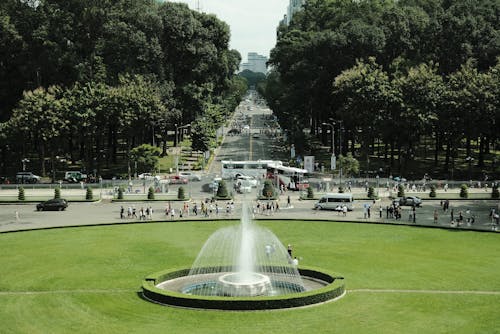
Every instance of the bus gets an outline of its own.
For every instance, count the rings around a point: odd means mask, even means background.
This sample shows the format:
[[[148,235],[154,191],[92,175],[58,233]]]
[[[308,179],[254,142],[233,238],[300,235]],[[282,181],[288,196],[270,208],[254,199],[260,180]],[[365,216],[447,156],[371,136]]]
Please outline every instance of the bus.
[[[267,166],[267,178],[274,180],[275,184],[279,184],[279,188],[284,187],[290,190],[303,190],[309,188],[309,183],[305,179],[305,174],[309,172],[305,169],[293,167],[284,166],[281,164],[269,163]]]
[[[233,179],[239,175],[244,175],[251,176],[257,178],[265,178],[266,176],[267,168],[269,164],[276,165],[282,165],[282,161],[267,160],[245,161],[236,161],[229,160],[225,161],[221,161],[222,166],[221,175],[222,179]]]

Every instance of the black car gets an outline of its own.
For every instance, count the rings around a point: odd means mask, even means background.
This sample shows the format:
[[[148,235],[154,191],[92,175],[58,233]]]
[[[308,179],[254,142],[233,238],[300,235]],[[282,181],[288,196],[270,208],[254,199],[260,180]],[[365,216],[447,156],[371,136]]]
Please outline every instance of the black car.
[[[37,204],[37,211],[61,211],[65,210],[68,206],[67,200],[63,199],[52,199],[47,201]]]

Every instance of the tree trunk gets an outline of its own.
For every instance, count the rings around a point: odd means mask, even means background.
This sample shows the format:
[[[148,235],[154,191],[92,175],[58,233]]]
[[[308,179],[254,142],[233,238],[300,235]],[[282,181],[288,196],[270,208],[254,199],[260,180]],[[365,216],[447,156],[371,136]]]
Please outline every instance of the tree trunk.
[[[434,161],[434,166],[437,167],[438,165],[438,160],[440,148],[440,136],[438,132],[436,132],[435,135],[435,144]]]
[[[485,139],[484,137],[480,137],[479,139],[480,141],[479,152],[478,163],[478,167],[484,167],[484,149]]]

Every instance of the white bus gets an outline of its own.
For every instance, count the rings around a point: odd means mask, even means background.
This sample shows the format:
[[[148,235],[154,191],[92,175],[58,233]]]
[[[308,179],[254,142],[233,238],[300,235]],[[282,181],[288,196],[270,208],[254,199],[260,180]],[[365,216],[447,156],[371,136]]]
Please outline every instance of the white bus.
[[[309,172],[304,169],[293,167],[284,166],[281,164],[270,163],[267,167],[267,178],[274,180],[275,183],[279,181],[279,187],[284,186],[291,190],[302,190],[308,188],[309,184],[308,182],[304,180],[305,174]]]
[[[234,161],[228,160],[226,161],[221,161],[222,166],[221,175],[222,179],[234,179],[238,174],[243,175],[252,176],[256,178],[266,178],[267,168],[269,164],[282,165],[281,161],[268,160],[246,161]]]

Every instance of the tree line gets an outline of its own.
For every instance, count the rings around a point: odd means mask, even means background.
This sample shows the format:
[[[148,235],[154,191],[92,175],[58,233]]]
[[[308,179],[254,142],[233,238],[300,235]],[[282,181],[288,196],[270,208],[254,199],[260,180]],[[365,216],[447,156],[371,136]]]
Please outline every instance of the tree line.
[[[270,64],[272,69],[265,83],[258,88],[275,112],[290,141],[301,152],[309,150],[307,136],[327,142],[325,123],[337,122],[337,131],[342,131],[341,143],[337,150],[349,151],[367,161],[363,168],[368,168],[370,156],[382,157],[392,169],[402,172],[415,161],[427,159],[428,147],[433,151],[433,165],[444,173],[454,170],[456,161],[474,157],[479,167],[485,168],[485,156],[490,154],[498,142],[498,126],[500,119],[500,67],[498,58],[500,54],[500,3],[495,0],[403,0],[399,1],[379,0],[309,0],[288,26],[279,26],[277,44],[271,53]]]
[[[214,16],[190,10],[186,4],[149,0],[5,0],[0,3],[0,108],[0,166],[2,173],[18,169],[22,158],[29,157],[38,162],[34,169],[44,174],[58,156],[77,164],[89,172],[125,162],[132,148],[146,143],[160,147],[166,153],[167,131],[175,131],[176,127],[200,121],[204,126],[192,135],[200,137],[194,149],[206,150],[213,144],[215,130],[238,104],[247,88],[245,80],[234,75],[242,58],[237,51],[228,49],[230,33],[228,25]]]

